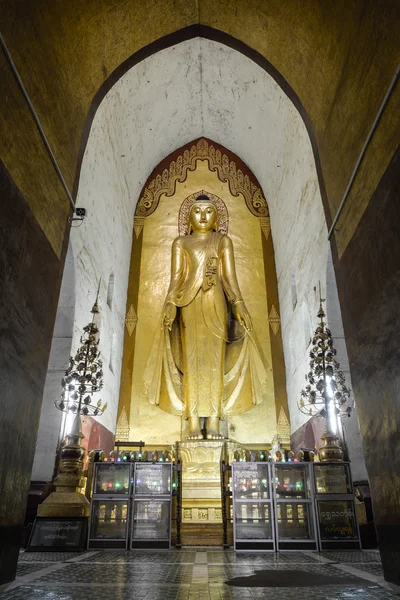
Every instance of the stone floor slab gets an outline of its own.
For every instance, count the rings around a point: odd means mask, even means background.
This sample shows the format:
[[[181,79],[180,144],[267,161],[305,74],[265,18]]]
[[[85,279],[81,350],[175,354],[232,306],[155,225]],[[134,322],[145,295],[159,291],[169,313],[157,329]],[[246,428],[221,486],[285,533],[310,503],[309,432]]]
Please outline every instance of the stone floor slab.
[[[17,579],[9,589],[0,594],[0,600],[132,600],[365,600],[393,600],[398,597],[388,587],[382,576],[382,570],[378,552],[327,552],[322,554],[294,552],[278,553],[236,553],[232,551],[195,549],[165,551],[147,551],[102,550],[83,553],[21,553]],[[287,587],[284,580],[279,584],[285,587],[250,587],[249,581],[258,586],[257,572],[266,574],[263,581],[274,581],[279,576],[298,574],[305,587]],[[335,577],[335,585],[308,585],[308,576],[311,582],[314,576],[315,582],[320,577]],[[226,583],[239,578],[240,587],[234,587]]]

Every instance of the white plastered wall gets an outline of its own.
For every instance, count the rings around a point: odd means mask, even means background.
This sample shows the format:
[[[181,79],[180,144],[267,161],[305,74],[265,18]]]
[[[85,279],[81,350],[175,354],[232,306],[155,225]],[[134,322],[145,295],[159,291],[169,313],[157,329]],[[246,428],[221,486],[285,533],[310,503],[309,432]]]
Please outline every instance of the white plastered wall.
[[[55,407],[54,403],[61,393],[61,386],[60,381],[69,363],[73,333],[73,329],[75,302],[75,271],[73,251],[70,243],[68,247],[58,305],[43,396],[41,414],[31,479],[35,481],[50,481],[53,475],[55,464],[57,447],[60,439],[60,431],[63,420],[63,414]]]
[[[76,257],[76,307],[74,328],[73,351],[77,347],[82,328],[89,320],[98,282],[101,278],[99,323],[100,327],[100,348],[104,364],[104,385],[102,400],[107,402],[108,408],[98,420],[111,432],[115,431],[119,394],[126,302],[131,250],[134,211],[142,187],[153,169],[162,159],[176,148],[201,135],[201,117],[192,100],[199,91],[199,67],[196,45],[188,47],[179,46],[169,51],[170,57],[157,54],[137,65],[118,81],[103,100],[94,118],[82,164],[77,201],[77,205],[86,208],[87,216],[80,227],[71,230],[71,241]],[[111,271],[114,275],[113,303],[111,311],[106,303],[108,282]],[[115,341],[113,370],[109,364],[113,335]],[[186,74],[180,70],[186,66]]]
[[[328,252],[327,231],[313,154],[307,130],[297,110],[273,79],[263,70],[247,58],[224,46],[202,40],[201,45],[203,68],[203,109],[204,135],[222,144],[238,155],[252,170],[261,184],[269,206],[276,263],[288,398],[292,432],[308,419],[297,410],[297,402],[308,366],[308,356],[303,323],[304,305],[312,322],[318,306],[314,289],[320,280],[324,290]],[[298,303],[293,310],[291,296],[291,277],[293,273],[296,279]]]
[[[117,411],[124,328],[124,317],[128,280],[134,210],[144,183],[157,164],[170,153],[194,139],[205,136],[227,147],[244,161],[259,179],[269,205],[278,279],[282,331],[292,432],[307,419],[296,408],[308,363],[304,316],[308,311],[310,323],[314,326],[318,305],[318,281],[325,293],[328,250],[327,233],[311,145],[303,121],[291,102],[268,74],[245,56],[216,42],[196,38],[160,52],[146,59],[127,72],[106,95],[94,118],[82,166],[77,205],[85,207],[88,214],[82,225],[71,232],[71,241],[76,259],[76,304],[73,345],[76,350],[82,326],[88,322],[98,281],[102,278],[100,298],[101,312],[101,349],[105,365],[105,386],[103,397],[109,408],[99,421],[114,432]],[[111,271],[115,277],[112,311],[106,305],[107,283]],[[108,365],[111,343],[115,331],[115,365],[112,373]],[[292,274],[296,278],[297,304],[293,309],[291,288]]]

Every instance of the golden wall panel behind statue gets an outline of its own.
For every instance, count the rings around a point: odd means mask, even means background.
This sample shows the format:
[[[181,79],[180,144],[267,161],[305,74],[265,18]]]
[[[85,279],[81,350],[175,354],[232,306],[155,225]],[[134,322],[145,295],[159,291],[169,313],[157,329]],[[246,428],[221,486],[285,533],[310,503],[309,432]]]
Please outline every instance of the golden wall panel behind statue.
[[[156,329],[160,323],[160,316],[170,280],[171,245],[178,234],[178,218],[180,206],[187,196],[203,190],[221,197],[227,206],[229,217],[229,235],[233,242],[238,280],[246,304],[252,317],[255,330],[265,357],[271,366],[271,347],[262,239],[262,231],[259,218],[251,214],[242,195],[233,198],[227,182],[221,182],[216,172],[210,172],[207,160],[198,160],[196,170],[188,172],[187,179],[182,183],[177,183],[175,194],[171,197],[161,196],[157,209],[146,218],[141,233],[143,237],[140,268],[135,347],[133,363],[130,417],[130,439],[143,439],[146,443],[159,444],[171,444],[181,438],[181,418],[169,414],[150,404],[144,390],[144,372]],[[229,417],[228,428],[229,437],[243,443],[269,443],[276,432],[276,417],[273,370],[269,369],[266,400],[243,415]],[[250,389],[244,389],[243,393],[251,394]]]

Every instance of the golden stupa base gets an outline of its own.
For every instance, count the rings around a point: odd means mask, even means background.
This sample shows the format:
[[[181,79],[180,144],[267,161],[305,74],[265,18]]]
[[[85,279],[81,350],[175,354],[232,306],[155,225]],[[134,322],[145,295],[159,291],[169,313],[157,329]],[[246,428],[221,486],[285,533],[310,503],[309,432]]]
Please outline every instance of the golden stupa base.
[[[54,481],[55,492],[54,490],[38,508],[38,516],[43,517],[85,517],[89,516],[90,510],[90,504],[85,495],[80,492],[83,486],[82,473],[83,459],[85,454],[85,450],[81,445],[81,440],[83,437],[80,415],[77,414],[71,427],[71,431],[67,436],[67,443],[63,448],[61,454],[61,466],[58,474]]]
[[[319,451],[319,456],[320,462],[343,462],[343,451],[339,444],[341,439],[336,435],[332,433],[326,432],[321,436],[321,440],[323,440],[324,444]]]
[[[42,517],[85,517],[89,516],[90,510],[90,504],[85,495],[78,492],[63,492],[58,490],[51,493],[48,497],[38,508],[37,516]]]

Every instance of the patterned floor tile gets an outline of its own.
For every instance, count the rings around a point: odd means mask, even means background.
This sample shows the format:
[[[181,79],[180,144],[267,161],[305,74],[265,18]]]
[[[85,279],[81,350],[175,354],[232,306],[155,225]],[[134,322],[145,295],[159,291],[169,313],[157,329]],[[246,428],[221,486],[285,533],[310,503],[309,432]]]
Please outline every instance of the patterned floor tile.
[[[20,577],[34,573],[37,571],[41,570],[46,567],[50,566],[54,564],[54,562],[50,562],[44,563],[45,562],[29,563],[19,562],[17,569],[17,577]]]
[[[180,551],[127,552],[123,550],[102,550],[83,553],[22,553],[18,567],[18,578],[12,588],[0,594],[0,600],[107,600],[217,600],[311,600],[394,600],[397,596],[382,586],[362,578],[363,572],[381,577],[382,571],[378,553],[372,551],[364,552],[325,552],[322,556],[334,562],[319,561],[319,556],[297,552],[276,554],[270,553],[237,553],[220,550],[194,550],[184,549]],[[298,576],[305,587],[272,587],[279,580],[279,585],[287,585],[285,579],[280,579],[280,575],[294,582]],[[335,584],[320,585],[321,581],[318,577],[335,577]],[[356,569],[357,576],[342,570],[340,567]],[[271,587],[249,587],[266,581]],[[239,583],[242,587],[235,587],[226,583]],[[309,584],[314,579],[316,585]]]
[[[352,566],[357,569],[377,576],[383,577],[383,568],[381,564],[375,563],[356,563],[358,564],[353,564]]]
[[[192,581],[193,565],[161,565],[153,563],[142,564],[117,563],[110,563],[107,569],[104,565],[79,563],[71,564],[67,564],[62,570],[51,573],[35,580],[35,584],[46,583],[88,583],[100,581],[104,584],[112,584],[116,583],[125,584],[132,582],[177,583],[189,583]]]
[[[275,553],[250,553],[244,552],[240,553],[236,553],[232,551],[221,552],[209,551],[207,554],[208,564],[215,564],[232,563],[237,564],[252,564],[256,562],[263,564],[266,562],[276,562],[277,558]]]
[[[34,562],[55,562],[66,561],[71,559],[75,559],[90,553],[85,551],[86,552],[21,552],[19,556],[19,563]]]
[[[159,552],[147,551],[104,550],[91,557],[86,560],[84,556],[80,562],[99,563],[119,563],[123,562],[136,563],[142,563],[147,564],[151,563],[160,564],[169,563],[173,564],[188,563],[194,563],[196,554],[196,551],[179,551],[175,550]]]
[[[107,600],[111,597],[115,600],[240,600],[250,599],[275,600],[335,600],[393,600],[397,597],[377,586],[362,587],[352,586],[345,587],[339,586],[330,586],[302,588],[274,588],[230,589],[222,586],[197,588],[193,586],[183,589],[179,585],[172,588],[167,588],[163,585],[155,585],[146,588],[136,587],[115,587],[111,590],[84,586],[77,588],[66,589],[55,586],[50,589],[36,586],[22,586],[11,591],[6,595],[0,594],[1,600],[87,600],[88,596],[99,600]]]
[[[336,562],[351,563],[370,563],[375,562],[381,564],[380,553],[376,551],[337,551],[335,552],[322,552],[320,555]]]

